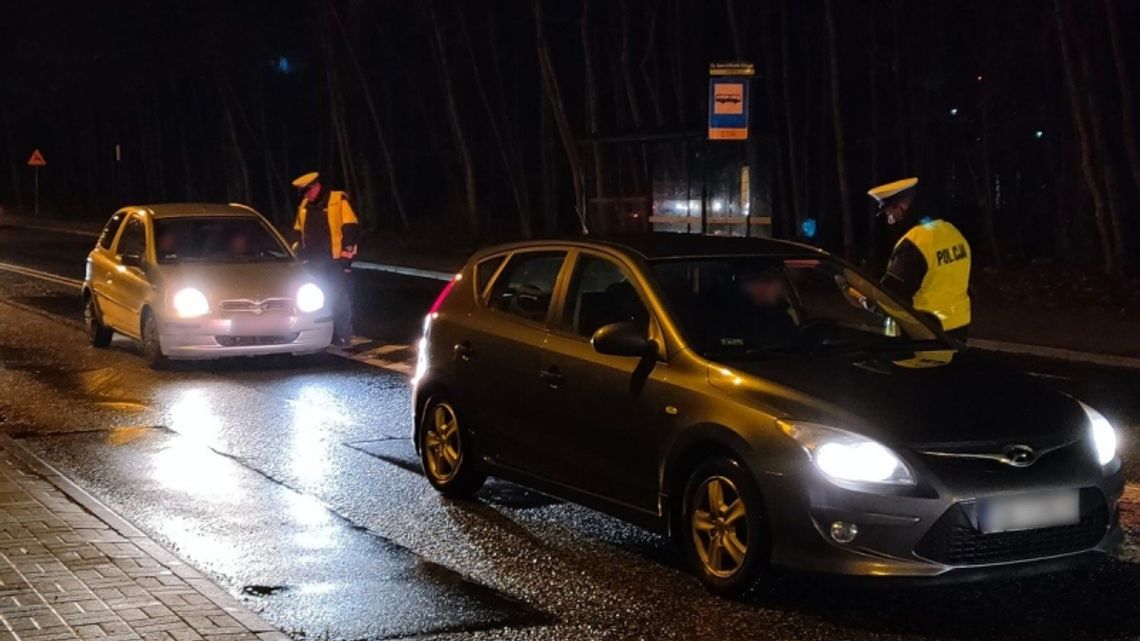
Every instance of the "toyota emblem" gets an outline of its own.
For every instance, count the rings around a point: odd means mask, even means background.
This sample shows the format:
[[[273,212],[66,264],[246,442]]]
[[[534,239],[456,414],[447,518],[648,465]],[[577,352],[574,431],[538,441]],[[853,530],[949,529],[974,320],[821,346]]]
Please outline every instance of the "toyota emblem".
[[[1007,446],[1003,451],[1004,462],[1015,467],[1026,467],[1032,464],[1036,461],[1037,457],[1035,450],[1027,445],[1017,444]]]

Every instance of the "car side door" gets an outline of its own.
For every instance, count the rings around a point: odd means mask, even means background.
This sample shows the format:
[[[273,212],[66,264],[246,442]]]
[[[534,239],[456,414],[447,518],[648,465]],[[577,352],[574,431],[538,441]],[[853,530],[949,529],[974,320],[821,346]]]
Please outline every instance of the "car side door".
[[[633,276],[633,270],[616,257],[584,250],[576,252],[551,332],[544,346],[542,366],[548,377],[539,396],[544,418],[540,426],[544,433],[541,459],[544,475],[561,484],[646,511],[657,509],[657,467],[664,436],[664,377],[668,366],[658,354],[642,358],[607,355],[595,352],[590,340],[596,330],[611,323],[633,321],[642,327],[646,337],[663,344],[657,324],[646,303],[642,286]]]
[[[109,308],[112,304],[107,298],[107,288],[116,264],[114,251],[114,246],[124,221],[130,215],[128,210],[119,210],[112,215],[103,229],[93,249],[88,255],[85,274],[90,293],[94,297],[96,305],[103,317],[104,322],[109,322]]]
[[[149,292],[150,286],[145,270],[150,254],[148,225],[144,214],[136,211],[126,220],[115,244],[112,267],[105,282],[105,298],[108,304],[104,311],[104,320],[118,331],[137,338],[140,334],[140,312]]]
[[[555,291],[568,252],[564,249],[517,250],[509,256],[480,298],[477,308],[454,333],[455,375],[464,403],[463,410],[470,413],[476,433],[475,440],[481,454],[498,464],[528,471],[537,444],[533,428],[543,412],[537,402],[542,347],[549,333],[549,318]]]

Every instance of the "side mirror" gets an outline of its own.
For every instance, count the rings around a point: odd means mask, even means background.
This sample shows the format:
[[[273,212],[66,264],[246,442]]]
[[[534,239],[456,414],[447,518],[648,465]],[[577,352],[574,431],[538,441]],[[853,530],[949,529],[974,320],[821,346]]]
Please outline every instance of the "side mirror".
[[[655,353],[657,349],[656,342],[646,337],[644,324],[632,321],[626,321],[605,325],[598,329],[591,338],[592,345],[598,353],[617,356],[644,357]]]
[[[143,267],[143,261],[141,256],[137,254],[123,254],[118,258],[121,264],[128,267],[141,268]]]

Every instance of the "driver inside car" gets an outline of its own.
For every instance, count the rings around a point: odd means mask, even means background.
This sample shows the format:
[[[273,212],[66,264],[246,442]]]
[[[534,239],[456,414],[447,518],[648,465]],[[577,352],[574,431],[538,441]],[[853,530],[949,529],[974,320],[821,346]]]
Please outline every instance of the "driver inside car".
[[[748,349],[790,345],[799,341],[799,329],[789,303],[786,283],[781,273],[775,269],[758,269],[737,273],[737,299],[724,314],[719,315],[726,326],[714,335],[720,336],[720,347]]]

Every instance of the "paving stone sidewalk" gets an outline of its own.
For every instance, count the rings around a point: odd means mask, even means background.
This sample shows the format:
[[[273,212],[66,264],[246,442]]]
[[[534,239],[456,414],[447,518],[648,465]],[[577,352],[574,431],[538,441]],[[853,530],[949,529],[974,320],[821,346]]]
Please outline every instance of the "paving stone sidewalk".
[[[54,470],[29,455],[7,437],[0,437],[0,641],[62,641],[74,639],[112,641],[283,641],[289,639],[198,572],[188,566]]]

